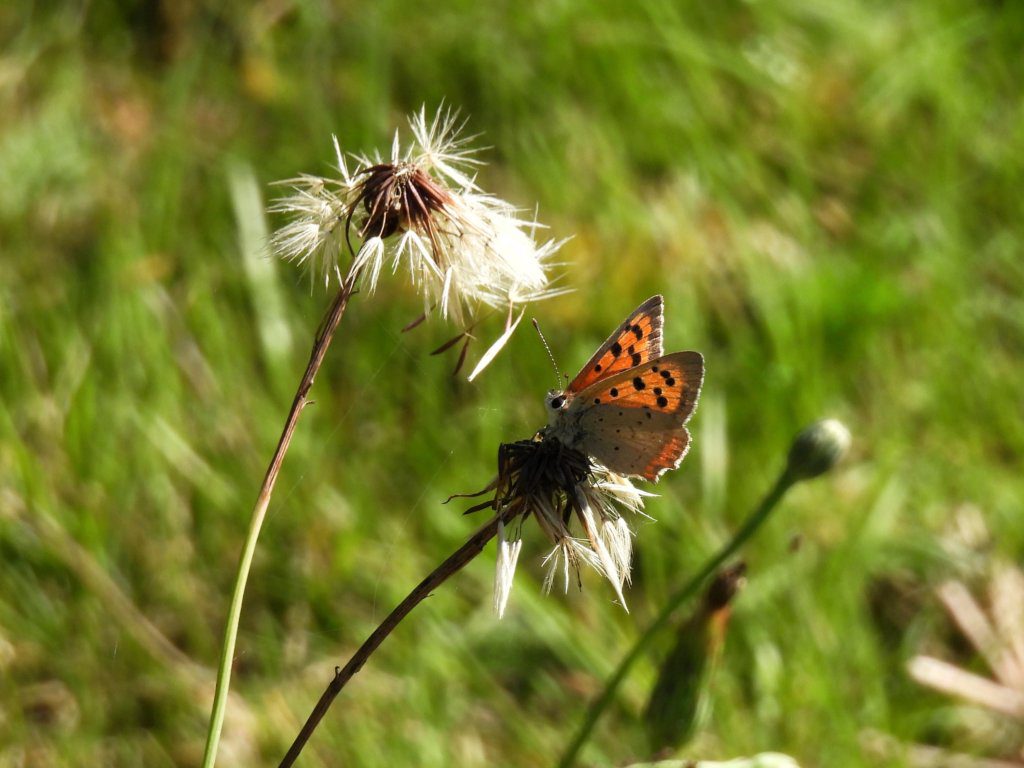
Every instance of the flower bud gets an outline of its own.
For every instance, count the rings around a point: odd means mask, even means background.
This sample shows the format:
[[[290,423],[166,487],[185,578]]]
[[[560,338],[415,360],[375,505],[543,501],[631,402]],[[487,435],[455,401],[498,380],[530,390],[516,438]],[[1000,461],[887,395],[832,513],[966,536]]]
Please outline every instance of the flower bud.
[[[800,432],[793,441],[788,456],[787,472],[796,480],[804,480],[816,477],[832,469],[846,453],[851,441],[851,435],[846,426],[836,419],[826,419],[813,423]]]

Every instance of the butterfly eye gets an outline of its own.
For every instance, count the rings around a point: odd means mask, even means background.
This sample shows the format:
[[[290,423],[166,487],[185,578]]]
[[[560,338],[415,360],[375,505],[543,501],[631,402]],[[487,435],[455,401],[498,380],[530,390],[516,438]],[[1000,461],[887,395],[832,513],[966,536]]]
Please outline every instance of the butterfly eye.
[[[564,396],[559,396],[551,400],[550,405],[552,409],[557,410],[561,408],[565,400]]]

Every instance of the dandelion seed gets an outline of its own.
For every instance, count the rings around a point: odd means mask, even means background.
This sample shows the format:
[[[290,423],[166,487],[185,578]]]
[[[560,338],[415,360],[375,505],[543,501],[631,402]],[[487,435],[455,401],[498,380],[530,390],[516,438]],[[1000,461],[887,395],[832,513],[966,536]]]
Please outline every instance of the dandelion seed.
[[[289,215],[292,220],[271,235],[270,250],[283,259],[302,265],[306,268],[312,280],[319,279],[326,285],[339,273],[336,255],[341,252],[344,241],[343,223],[348,206],[348,194],[343,182],[341,188],[329,180],[318,177],[305,175],[282,183],[292,186],[292,194],[277,201],[270,206],[270,211]]]
[[[507,343],[522,319],[525,311],[519,314],[519,316],[493,344],[488,349],[481,357],[477,365],[468,377],[468,381],[473,381],[487,366]]]
[[[579,573],[579,567],[582,563],[605,575],[601,561],[595,552],[583,541],[567,536],[556,543],[554,549],[543,559],[542,564],[548,569],[543,584],[543,590],[545,594],[550,592],[556,577],[561,574],[564,581],[564,592],[569,591],[571,573],[575,573],[577,584],[580,580]]]
[[[508,538],[506,526],[499,522],[497,535],[498,543],[497,571],[495,580],[494,603],[494,608],[499,618],[503,617],[511,589],[518,558],[522,545],[521,537]]]

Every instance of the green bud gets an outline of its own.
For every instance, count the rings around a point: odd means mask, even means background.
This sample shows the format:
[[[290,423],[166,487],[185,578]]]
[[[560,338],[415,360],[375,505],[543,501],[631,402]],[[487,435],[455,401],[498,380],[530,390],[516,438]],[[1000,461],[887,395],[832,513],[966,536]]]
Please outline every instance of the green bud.
[[[796,480],[804,480],[816,477],[832,469],[846,453],[851,441],[851,433],[840,421],[833,419],[826,419],[813,423],[800,432],[793,441],[788,456],[787,472]]]

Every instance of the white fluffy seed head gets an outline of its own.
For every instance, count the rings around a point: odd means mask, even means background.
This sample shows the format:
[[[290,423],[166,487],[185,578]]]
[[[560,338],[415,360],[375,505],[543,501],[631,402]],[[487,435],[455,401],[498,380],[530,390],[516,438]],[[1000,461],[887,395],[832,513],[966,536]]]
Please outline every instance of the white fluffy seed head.
[[[421,170],[443,199],[426,207],[435,220],[432,231],[414,225],[398,228],[381,249],[369,231],[356,256],[369,289],[375,288],[386,257],[394,271],[405,265],[416,286],[436,305],[443,301],[449,314],[456,315],[478,303],[501,308],[555,295],[550,290],[550,258],[562,243],[549,240],[538,245],[535,238],[540,223],[520,218],[517,209],[503,200],[482,192],[470,172],[481,164],[468,144],[471,138],[458,135],[463,125],[455,112],[441,108],[430,121],[424,108],[410,118],[414,141],[403,153],[396,134],[389,160],[395,177]],[[291,187],[291,193],[274,203],[269,210],[289,215],[292,219],[274,234],[270,246],[276,255],[303,264],[318,274],[333,274],[347,236],[356,242],[367,217],[364,180],[368,169],[384,164],[380,157],[354,156],[355,165],[352,172],[335,138],[339,179],[305,175],[281,183]]]
[[[460,135],[464,124],[457,113],[442,107],[429,119],[424,108],[409,118],[413,140],[403,151],[397,131],[388,160],[351,155],[352,169],[335,138],[338,179],[306,175],[284,182],[291,191],[273,204],[269,210],[287,215],[290,220],[274,233],[269,244],[273,254],[306,267],[312,281],[343,280],[341,264],[349,248],[354,249],[352,269],[359,274],[363,289],[373,294],[385,272],[404,272],[429,311],[434,311],[463,328],[468,328],[482,309],[490,308],[510,315],[519,306],[565,293],[567,289],[552,283],[553,257],[564,241],[536,239],[541,226],[536,220],[523,218],[513,205],[483,192],[476,183],[475,170],[480,164],[468,137]]]

